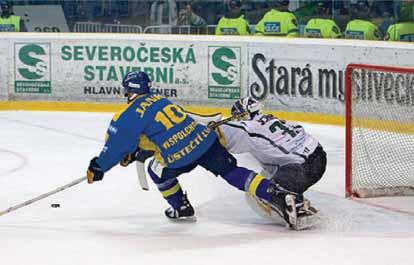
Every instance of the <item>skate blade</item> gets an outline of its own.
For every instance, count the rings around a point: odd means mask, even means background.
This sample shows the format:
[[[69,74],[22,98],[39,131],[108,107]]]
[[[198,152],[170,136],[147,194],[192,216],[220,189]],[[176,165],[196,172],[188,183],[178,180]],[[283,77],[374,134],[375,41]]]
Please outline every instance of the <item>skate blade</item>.
[[[191,216],[189,217],[172,218],[168,218],[171,222],[176,223],[193,223],[197,221],[197,220],[196,216]]]
[[[291,228],[294,230],[305,230],[313,228],[321,224],[322,220],[321,216],[318,214],[310,214],[312,215],[308,215],[298,216],[295,225],[291,225]]]

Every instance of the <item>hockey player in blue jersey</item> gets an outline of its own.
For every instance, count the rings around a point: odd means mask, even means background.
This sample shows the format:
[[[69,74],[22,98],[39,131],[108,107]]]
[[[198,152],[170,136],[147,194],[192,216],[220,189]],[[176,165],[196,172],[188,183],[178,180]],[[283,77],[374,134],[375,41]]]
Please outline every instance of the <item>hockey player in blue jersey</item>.
[[[199,165],[216,175],[220,176],[233,186],[269,202],[281,215],[291,228],[295,228],[297,216],[296,212],[295,195],[283,189],[277,184],[246,168],[237,166],[237,161],[220,143],[216,133],[208,127],[199,124],[178,106],[162,96],[150,92],[151,81],[145,72],[130,72],[123,78],[122,85],[129,102],[123,110],[114,115],[107,131],[106,142],[98,157],[92,159],[87,170],[87,177],[88,183],[102,180],[105,173],[131,154],[139,154],[141,150],[153,150],[157,165],[162,169],[158,171],[156,166],[150,166],[149,174],[163,196],[171,206],[164,212],[167,217],[174,220],[195,219],[194,209],[180,186],[177,177],[192,170]]]

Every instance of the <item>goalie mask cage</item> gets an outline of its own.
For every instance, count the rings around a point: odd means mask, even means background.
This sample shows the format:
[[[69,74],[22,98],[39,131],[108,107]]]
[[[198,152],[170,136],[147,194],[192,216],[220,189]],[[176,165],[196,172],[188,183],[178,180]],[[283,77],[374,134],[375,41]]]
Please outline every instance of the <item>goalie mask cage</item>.
[[[346,197],[369,197],[414,195],[414,68],[410,68],[351,64],[346,69],[346,169]]]

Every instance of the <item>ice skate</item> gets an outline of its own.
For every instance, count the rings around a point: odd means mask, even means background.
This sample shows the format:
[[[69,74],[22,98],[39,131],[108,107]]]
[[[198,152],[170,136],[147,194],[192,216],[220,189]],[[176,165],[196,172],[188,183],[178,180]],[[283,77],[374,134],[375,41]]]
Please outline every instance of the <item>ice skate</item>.
[[[184,194],[182,199],[183,203],[178,209],[173,209],[175,208],[171,207],[165,210],[165,213],[166,217],[172,221],[183,222],[195,222],[196,218],[194,209],[188,200],[186,194]]]
[[[271,208],[279,214],[291,228],[295,226],[297,221],[296,202],[296,197],[276,184],[273,184],[269,187],[268,192],[271,193],[272,201],[268,203],[270,203]]]
[[[296,202],[297,219],[296,224],[293,228],[296,230],[302,230],[311,228],[321,223],[321,217],[317,209],[312,206],[311,207],[310,201],[306,199],[303,199]]]

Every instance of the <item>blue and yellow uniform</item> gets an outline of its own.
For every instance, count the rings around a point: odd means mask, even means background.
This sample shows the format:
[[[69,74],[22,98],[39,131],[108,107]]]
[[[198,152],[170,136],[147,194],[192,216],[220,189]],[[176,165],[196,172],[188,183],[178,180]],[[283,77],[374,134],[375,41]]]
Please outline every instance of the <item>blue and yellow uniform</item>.
[[[162,96],[150,93],[139,96],[132,101],[125,109],[115,115],[112,120],[108,129],[106,143],[97,161],[103,170],[105,172],[121,161],[126,154],[131,153],[136,149],[138,145],[142,149],[155,151],[155,155],[158,161],[163,165],[170,168],[179,168],[190,164],[197,160],[213,144],[217,137],[215,133],[205,126],[198,124],[178,106]]]
[[[169,100],[159,95],[150,93],[151,81],[145,72],[130,72],[124,78],[122,84],[128,97],[129,104],[122,110],[114,116],[109,126],[105,144],[99,156],[92,159],[87,171],[87,177],[88,183],[102,180],[104,173],[133,153],[138,152],[142,149],[155,151],[156,160],[151,160],[148,167],[148,173],[163,196],[171,206],[165,213],[167,217],[173,219],[194,216],[194,211],[182,189],[177,179],[181,174],[189,172],[198,166],[202,166],[217,176],[223,177],[229,184],[241,190],[263,199],[278,208],[283,212],[286,208],[283,199],[287,195],[269,180],[249,169],[237,166],[237,161],[220,143],[216,132],[205,126],[198,123],[179,106],[174,104]],[[288,215],[282,214],[284,218]]]

